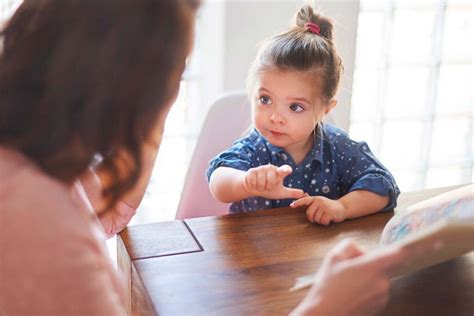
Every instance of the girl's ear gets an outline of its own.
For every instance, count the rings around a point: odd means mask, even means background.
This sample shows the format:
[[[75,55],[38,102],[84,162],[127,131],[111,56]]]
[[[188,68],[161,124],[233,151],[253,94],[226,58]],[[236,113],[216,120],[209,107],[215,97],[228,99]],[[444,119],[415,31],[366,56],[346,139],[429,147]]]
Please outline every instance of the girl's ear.
[[[324,116],[325,116],[330,113],[332,109],[336,106],[337,102],[337,100],[335,99],[330,99],[327,104],[324,106],[323,111]]]

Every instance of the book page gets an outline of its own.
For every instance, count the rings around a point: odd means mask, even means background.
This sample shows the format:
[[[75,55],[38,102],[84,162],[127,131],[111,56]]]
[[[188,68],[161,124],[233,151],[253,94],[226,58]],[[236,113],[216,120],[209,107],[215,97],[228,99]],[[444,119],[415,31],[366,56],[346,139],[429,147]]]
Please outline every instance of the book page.
[[[444,193],[411,206],[404,212],[396,215],[386,224],[381,236],[381,246],[395,244],[401,247],[419,247],[421,243],[432,244],[437,243],[441,246],[434,252],[421,254],[412,261],[410,265],[402,268],[398,271],[398,275],[414,271],[460,256],[474,250],[474,185],[470,185]]]

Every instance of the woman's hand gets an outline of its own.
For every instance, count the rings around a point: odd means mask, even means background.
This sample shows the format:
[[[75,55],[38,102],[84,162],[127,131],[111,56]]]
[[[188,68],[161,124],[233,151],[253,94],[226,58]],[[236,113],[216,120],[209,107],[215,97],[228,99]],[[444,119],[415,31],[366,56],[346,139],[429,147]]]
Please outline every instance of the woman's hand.
[[[315,222],[324,225],[328,225],[332,222],[341,222],[347,218],[347,212],[344,204],[338,200],[334,200],[321,196],[307,196],[297,200],[290,204],[291,207],[294,208],[306,205],[308,206],[306,213],[307,219],[311,222]]]
[[[340,316],[351,315],[373,315],[382,311],[389,299],[390,278],[396,275],[410,265],[413,259],[437,250],[444,245],[439,240],[434,240],[429,243],[414,244],[409,247],[389,246],[384,249],[365,254],[359,247],[349,240],[344,240],[329,252],[317,273],[312,287],[303,300],[290,315],[336,315]]]
[[[283,181],[285,177],[292,173],[292,168],[288,165],[284,165],[279,167],[269,164],[250,169],[246,172],[243,185],[246,191],[252,196],[258,196],[270,199],[300,198],[304,196],[304,190],[288,188],[283,185]]]
[[[99,219],[103,227],[106,237],[106,238],[110,238],[117,234],[121,231],[126,228],[132,217],[136,214],[136,210],[128,205],[122,201],[118,201],[117,204],[106,212],[102,212],[99,216]]]
[[[109,238],[116,234],[125,228],[132,218],[136,213],[136,209],[130,206],[122,199],[118,201],[114,207],[98,214],[99,219],[104,229],[107,238]],[[80,178],[80,182],[87,196],[88,201],[96,212],[102,210],[106,205],[103,199],[102,194],[103,186],[99,176],[95,173],[93,169],[89,167],[89,170]]]
[[[391,247],[386,250],[369,254],[365,254],[359,247],[349,240],[344,240],[329,252],[318,271],[313,285],[303,300],[290,315],[336,315],[340,316],[351,315],[373,315],[379,313],[385,306],[389,299],[391,269],[404,264],[407,254],[399,248]]]

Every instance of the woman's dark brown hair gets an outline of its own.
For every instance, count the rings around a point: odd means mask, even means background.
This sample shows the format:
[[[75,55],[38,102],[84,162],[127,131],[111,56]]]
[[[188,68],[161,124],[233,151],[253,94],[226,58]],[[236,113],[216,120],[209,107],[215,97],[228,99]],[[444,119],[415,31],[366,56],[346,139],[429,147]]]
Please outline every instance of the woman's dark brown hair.
[[[36,0],[23,2],[2,32],[3,42],[3,51],[0,57],[0,145],[20,151],[34,161],[48,174],[69,184],[85,172],[98,155],[102,158],[101,169],[111,181],[104,191],[106,197],[112,204],[137,182],[142,166],[141,147],[155,127],[158,118],[166,109],[178,89],[180,75],[188,52],[193,20],[193,14],[198,4],[196,0]]]

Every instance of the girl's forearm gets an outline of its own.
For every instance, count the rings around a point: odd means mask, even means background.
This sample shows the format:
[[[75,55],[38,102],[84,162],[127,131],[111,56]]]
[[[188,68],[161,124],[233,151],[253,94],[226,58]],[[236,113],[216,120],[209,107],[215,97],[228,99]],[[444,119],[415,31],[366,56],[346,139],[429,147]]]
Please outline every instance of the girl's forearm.
[[[250,193],[245,189],[244,184],[246,172],[239,170],[227,167],[218,167],[212,174],[210,178],[209,185],[210,190],[214,198],[222,202],[227,203],[235,202],[251,197]]]
[[[389,196],[382,196],[372,192],[364,190],[357,190],[349,193],[340,198],[339,200],[343,205],[345,209],[346,215],[346,219],[358,217],[371,214],[376,212],[384,208],[389,202]]]

